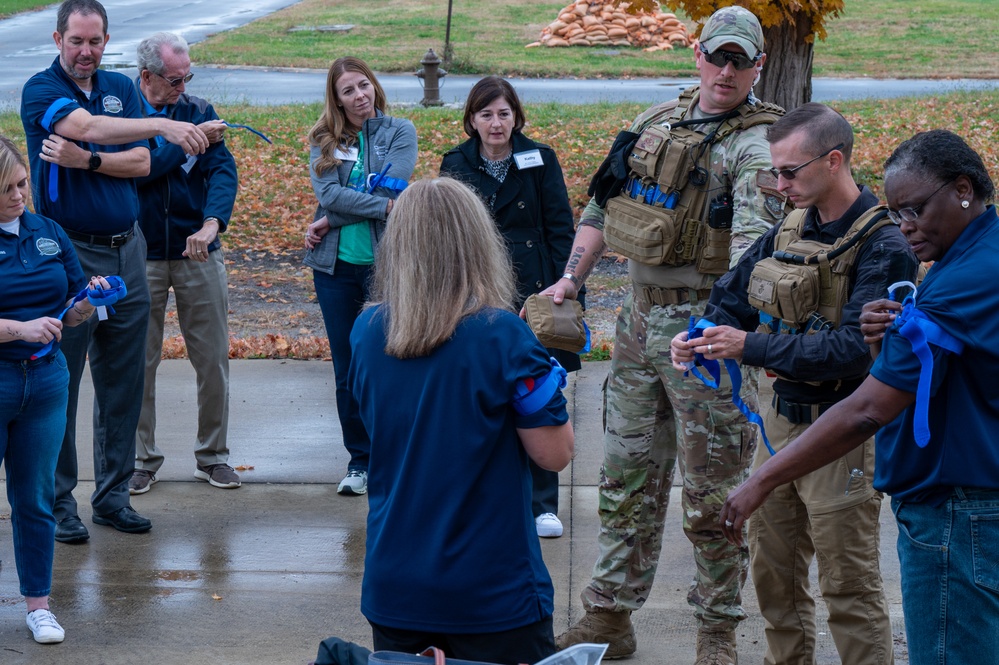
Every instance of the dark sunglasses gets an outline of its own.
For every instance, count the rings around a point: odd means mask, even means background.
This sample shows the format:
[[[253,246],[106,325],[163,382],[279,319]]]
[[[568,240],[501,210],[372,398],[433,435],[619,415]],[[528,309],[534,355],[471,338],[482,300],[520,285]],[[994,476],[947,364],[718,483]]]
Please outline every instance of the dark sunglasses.
[[[782,169],[770,168],[769,171],[775,178],[783,177],[787,181],[794,180],[798,171],[836,150],[840,150],[845,146],[842,142],[804,163],[789,169]]]
[[[731,62],[736,70],[745,70],[754,67],[763,54],[759,54],[754,58],[750,58],[742,53],[736,53],[725,51],[718,49],[711,54],[702,46],[700,50],[706,60],[711,64],[717,67],[724,68],[727,63]]]
[[[164,80],[172,87],[176,88],[182,83],[187,84],[192,80],[194,76],[193,72],[188,73],[186,76],[173,79],[169,79],[162,75],[151,70],[150,70],[154,75],[158,76]]]

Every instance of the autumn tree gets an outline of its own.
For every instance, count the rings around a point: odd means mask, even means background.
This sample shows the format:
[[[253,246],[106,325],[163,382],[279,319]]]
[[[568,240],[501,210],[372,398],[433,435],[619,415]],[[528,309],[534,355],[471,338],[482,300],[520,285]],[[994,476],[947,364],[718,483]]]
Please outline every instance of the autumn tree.
[[[742,6],[753,12],[760,19],[766,43],[767,61],[755,90],[758,98],[778,104],[789,110],[810,101],[812,92],[811,78],[815,38],[824,39],[826,35],[826,18],[838,16],[844,7],[844,0],[666,0],[665,4],[673,11],[682,10],[694,20],[703,24],[716,9],[734,4]],[[655,0],[635,0],[634,4],[651,4]]]

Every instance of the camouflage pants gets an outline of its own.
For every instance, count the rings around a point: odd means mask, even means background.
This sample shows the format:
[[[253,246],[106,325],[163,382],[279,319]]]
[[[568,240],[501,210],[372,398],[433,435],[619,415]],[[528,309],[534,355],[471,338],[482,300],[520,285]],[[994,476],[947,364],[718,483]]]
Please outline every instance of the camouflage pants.
[[[605,450],[599,494],[599,555],[589,586],[581,593],[584,607],[620,611],[639,609],[648,597],[657,568],[675,464],[678,460],[683,483],[682,499],[683,529],[693,546],[696,570],[687,598],[701,624],[707,627],[732,627],[746,617],[741,605],[741,592],[748,570],[748,548],[730,545],[720,531],[719,512],[729,491],[746,479],[755,447],[756,431],[731,403],[731,382],[727,380],[717,392],[671,367],[669,347],[672,336],[687,329],[689,317],[703,312],[704,303],[663,306],[650,305],[628,295],[617,323],[615,348],[605,393]],[[742,398],[756,411],[755,374],[743,383]]]

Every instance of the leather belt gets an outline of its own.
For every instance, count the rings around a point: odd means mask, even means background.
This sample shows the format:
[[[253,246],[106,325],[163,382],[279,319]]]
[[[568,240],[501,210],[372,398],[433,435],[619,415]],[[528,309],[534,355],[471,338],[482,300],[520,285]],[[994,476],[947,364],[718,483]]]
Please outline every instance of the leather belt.
[[[123,233],[110,236],[93,235],[74,231],[68,229],[64,229],[68,237],[72,240],[89,244],[103,246],[113,248],[121,247],[134,237],[134,226]]]
[[[667,288],[634,284],[634,291],[636,298],[653,305],[660,306],[685,304],[694,301],[706,301],[711,293],[710,289],[702,289],[698,290],[683,288]]]
[[[785,417],[792,424],[810,424],[816,421],[820,415],[832,407],[835,403],[806,404],[789,402],[775,395],[773,399],[773,406],[778,414]]]

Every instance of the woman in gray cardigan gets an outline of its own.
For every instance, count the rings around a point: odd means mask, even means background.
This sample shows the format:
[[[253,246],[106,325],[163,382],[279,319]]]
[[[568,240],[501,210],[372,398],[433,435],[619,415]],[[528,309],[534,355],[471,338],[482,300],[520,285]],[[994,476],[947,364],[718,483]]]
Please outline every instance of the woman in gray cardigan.
[[[386,116],[386,97],[372,70],[360,59],[345,56],[334,61],[328,72],[324,111],[309,133],[311,182],[318,201],[315,221],[309,225],[306,235],[307,253],[303,263],[313,268],[316,293],[328,335],[335,374],[337,408],[345,446],[350,456],[346,474],[336,490],[342,495],[361,495],[367,492],[367,472],[370,443],[346,380],[351,358],[349,336],[355,320],[368,296],[368,284],[377,246],[396,197],[405,188],[418,158],[415,126],[408,120]]]

